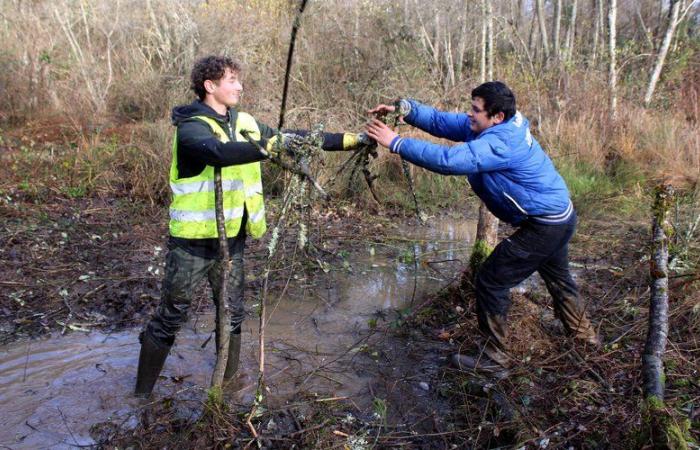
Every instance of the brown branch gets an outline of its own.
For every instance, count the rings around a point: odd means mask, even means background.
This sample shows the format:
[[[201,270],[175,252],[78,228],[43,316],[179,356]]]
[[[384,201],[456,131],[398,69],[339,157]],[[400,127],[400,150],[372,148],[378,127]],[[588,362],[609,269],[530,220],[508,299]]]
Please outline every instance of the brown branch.
[[[265,156],[273,163],[285,170],[297,175],[304,179],[308,180],[319,193],[324,200],[328,200],[329,196],[322,187],[311,174],[307,165],[301,164],[294,166],[286,162],[279,157],[271,154],[252,138],[247,130],[242,130],[241,135],[252,144]]]
[[[220,263],[218,269],[220,272],[220,283],[216,307],[217,313],[216,331],[218,338],[216,364],[212,376],[211,383],[211,387],[220,389],[223,383],[224,374],[228,358],[228,351],[230,336],[230,313],[227,302],[227,286],[228,274],[231,266],[226,235],[221,171],[221,167],[215,167],[215,201],[216,221],[218,234]]]

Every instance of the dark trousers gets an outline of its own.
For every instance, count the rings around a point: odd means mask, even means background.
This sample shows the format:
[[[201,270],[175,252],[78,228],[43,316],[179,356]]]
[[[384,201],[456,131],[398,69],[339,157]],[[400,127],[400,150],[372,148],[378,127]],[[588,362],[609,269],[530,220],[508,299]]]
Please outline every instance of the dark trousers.
[[[497,245],[478,272],[476,282],[477,315],[480,329],[487,339],[484,352],[499,364],[507,361],[505,341],[507,334],[506,320],[510,304],[510,289],[517,285],[536,271],[541,275],[552,298],[556,315],[563,323],[566,330],[575,337],[591,343],[597,343],[597,336],[585,313],[585,308],[580,298],[578,288],[571,275],[568,262],[568,244],[575,231],[576,223],[575,212],[567,223],[559,225],[545,225],[527,221],[512,235]]]
[[[220,286],[220,264],[218,259],[212,259],[195,256],[176,246],[171,246],[166,257],[165,275],[162,287],[161,302],[146,328],[146,332],[155,338],[158,343],[169,346],[173,344],[176,333],[187,320],[188,312],[195,289],[206,277],[212,290],[215,305],[218,301]],[[228,277],[227,300],[231,315],[232,333],[240,333],[240,327],[245,315],[244,302],[244,287],[245,283],[244,268],[244,254],[246,235],[244,224],[240,233],[236,236],[230,256],[232,261],[231,270]]]

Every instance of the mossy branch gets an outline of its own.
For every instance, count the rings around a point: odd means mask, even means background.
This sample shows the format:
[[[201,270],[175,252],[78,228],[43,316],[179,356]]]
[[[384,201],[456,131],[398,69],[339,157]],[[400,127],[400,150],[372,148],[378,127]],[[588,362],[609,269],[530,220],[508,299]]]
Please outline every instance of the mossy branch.
[[[656,397],[662,402],[664,398],[664,381],[663,356],[666,347],[668,331],[668,249],[669,239],[668,232],[669,228],[668,215],[672,201],[673,191],[672,187],[664,185],[656,188],[653,210],[653,214],[650,267],[650,278],[651,286],[649,322],[647,338],[642,359],[643,389],[644,397]]]
[[[408,162],[401,158],[401,162],[403,174],[407,182],[414,204],[416,215],[420,223],[425,223],[427,220],[427,215],[421,211],[417,198],[414,185],[414,181],[410,169]],[[380,120],[388,126],[394,128],[399,127],[401,115],[398,107],[394,112],[386,112],[375,114],[376,118]]]
[[[259,317],[259,373],[255,397],[251,410],[246,418],[246,423],[252,434],[257,441],[258,435],[252,420],[260,415],[264,409],[263,405],[265,389],[265,342],[266,320],[266,304],[269,285],[269,277],[274,257],[277,251],[280,238],[280,231],[284,229],[288,214],[294,209],[301,210],[309,193],[307,182],[315,186],[325,199],[326,194],[309,174],[309,164],[321,150],[323,139],[323,125],[319,124],[306,136],[296,138],[288,144],[294,163],[292,173],[294,174],[283,195],[284,201],[272,232],[272,236],[268,248],[268,257],[263,276],[263,287],[260,300]],[[306,227],[302,220],[298,220],[298,238],[297,242],[300,249],[304,248],[307,242]],[[257,145],[257,143],[245,135],[248,140]],[[277,156],[273,161],[282,162]],[[258,144],[259,150],[264,151]]]
[[[469,266],[472,276],[476,274],[483,263],[488,257],[492,253],[493,249],[486,240],[478,239],[475,240],[471,255],[470,254]]]
[[[230,313],[227,300],[227,286],[228,276],[231,266],[225,226],[225,219],[223,205],[223,194],[221,168],[216,166],[215,171],[215,209],[219,248],[219,259],[220,283],[216,307],[216,333],[218,337],[216,353],[216,362],[211,381],[212,390],[216,392],[221,390],[228,357],[228,349],[230,337]],[[211,397],[221,402],[223,397],[219,395],[212,395]]]
[[[651,285],[649,323],[648,333],[642,360],[643,390],[645,399],[644,409],[646,420],[650,428],[652,440],[656,448],[673,449],[687,449],[687,428],[683,429],[674,419],[664,405],[665,374],[663,364],[663,360],[668,334],[668,272],[669,240],[671,229],[668,219],[669,209],[673,202],[674,190],[669,184],[656,187],[653,211],[650,269],[650,281]]]
[[[324,200],[328,200],[329,196],[310,172],[308,165],[299,154],[292,151],[292,154],[294,158],[292,164],[284,160],[279,156],[272,155],[266,150],[256,141],[252,138],[247,130],[242,130],[241,135],[252,144],[265,156],[273,163],[285,170],[301,177],[306,180],[308,180],[319,193]]]

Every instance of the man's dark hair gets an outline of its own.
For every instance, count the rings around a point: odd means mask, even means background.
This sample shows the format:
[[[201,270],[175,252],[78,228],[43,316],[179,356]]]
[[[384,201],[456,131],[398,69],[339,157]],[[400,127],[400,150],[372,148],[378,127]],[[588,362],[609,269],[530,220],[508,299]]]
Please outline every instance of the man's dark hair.
[[[489,117],[491,117],[500,112],[504,112],[504,121],[508,120],[514,116],[516,112],[516,102],[514,94],[505,84],[499,81],[490,81],[482,84],[472,90],[471,94],[472,98],[479,97],[483,99],[484,103],[484,107]]]
[[[207,80],[216,81],[221,80],[224,76],[226,69],[236,72],[240,72],[241,68],[240,64],[231,58],[223,56],[215,56],[211,55],[202,58],[195,62],[194,66],[191,73],[191,89],[196,93],[200,100],[204,100],[206,94],[206,90],[203,83]]]

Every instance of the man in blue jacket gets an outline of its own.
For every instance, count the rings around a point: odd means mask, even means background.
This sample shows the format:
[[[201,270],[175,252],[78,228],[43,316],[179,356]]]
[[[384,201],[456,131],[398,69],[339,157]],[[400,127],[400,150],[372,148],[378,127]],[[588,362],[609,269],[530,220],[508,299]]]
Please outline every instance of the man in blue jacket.
[[[480,269],[476,277],[476,305],[479,327],[485,338],[483,350],[478,356],[455,355],[452,362],[460,368],[495,370],[511,365],[505,346],[507,332],[506,319],[510,303],[509,291],[536,271],[542,276],[553,299],[555,312],[569,334],[585,342],[598,345],[597,335],[586,315],[576,284],[571,276],[568,265],[568,244],[575,230],[576,214],[565,182],[529,130],[529,123],[516,109],[515,95],[503,82],[494,81],[482,84],[473,90],[471,109],[467,114],[442,112],[412,100],[401,99],[396,105],[379,105],[369,113],[400,112],[405,122],[434,136],[460,142],[454,146],[446,146],[398,135],[379,120],[373,119],[366,127],[369,136],[407,161],[437,173],[448,175],[466,175],[473,190],[495,216],[504,221],[518,227],[517,231],[497,245]]]

